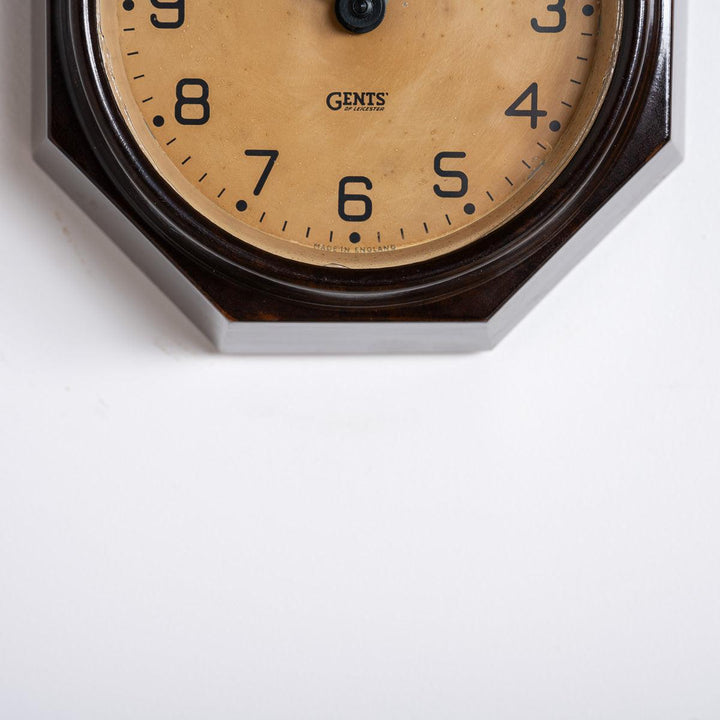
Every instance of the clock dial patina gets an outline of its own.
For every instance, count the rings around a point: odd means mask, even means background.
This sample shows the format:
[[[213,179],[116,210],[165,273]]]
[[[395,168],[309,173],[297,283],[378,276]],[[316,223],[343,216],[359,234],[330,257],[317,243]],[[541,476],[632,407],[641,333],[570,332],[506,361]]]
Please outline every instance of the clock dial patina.
[[[390,267],[429,259],[462,247],[506,223],[542,193],[570,161],[596,117],[612,77],[620,41],[622,0],[387,0],[383,18],[367,32],[354,32],[340,22],[334,0],[269,0],[262,2],[215,0],[95,0],[104,66],[116,102],[139,146],[163,179],[200,214],[241,241],[278,255],[311,264],[357,268]],[[367,2],[353,3],[360,15]]]

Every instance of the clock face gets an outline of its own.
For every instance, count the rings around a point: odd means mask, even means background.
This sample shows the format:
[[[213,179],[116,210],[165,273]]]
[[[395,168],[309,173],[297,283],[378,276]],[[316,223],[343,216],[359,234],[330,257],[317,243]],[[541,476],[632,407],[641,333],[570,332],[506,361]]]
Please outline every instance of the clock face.
[[[96,19],[105,72],[117,105],[138,145],[160,176],[195,210],[240,241],[284,257],[321,266],[368,268],[397,266],[437,257],[466,245],[503,225],[542,194],[570,161],[595,120],[612,77],[620,41],[623,0],[337,0],[268,0],[264,3],[221,0],[96,0]]]

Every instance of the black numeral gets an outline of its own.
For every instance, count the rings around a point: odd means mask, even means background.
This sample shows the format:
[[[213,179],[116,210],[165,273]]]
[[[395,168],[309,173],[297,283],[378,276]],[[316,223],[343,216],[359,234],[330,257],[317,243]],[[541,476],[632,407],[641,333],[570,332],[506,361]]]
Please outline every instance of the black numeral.
[[[210,118],[209,89],[207,82],[201,79],[183,79],[178,82],[176,90],[177,101],[175,108],[175,117],[178,123],[185,125],[202,125],[207,123]]]
[[[161,19],[157,14],[153,13],[150,19],[153,26],[162,29],[175,29],[179,28],[184,24],[185,18],[185,0],[151,0],[152,7],[162,10],[175,11],[177,16],[173,19],[167,19],[170,17],[169,13],[162,16],[166,19]]]
[[[246,150],[245,155],[249,157],[267,157],[268,161],[264,170],[253,192],[254,196],[259,196],[263,189],[279,156],[279,152],[275,150]]]
[[[341,179],[339,186],[339,198],[338,209],[340,218],[345,221],[352,222],[363,222],[369,220],[372,215],[373,206],[371,198],[366,195],[354,193],[347,193],[348,185],[355,184],[361,185],[367,190],[372,190],[373,186],[371,181],[367,178],[362,176],[352,176]],[[361,204],[363,208],[362,212],[358,214],[350,214],[347,207],[348,203],[352,203]]]
[[[451,190],[443,189],[438,183],[434,187],[434,191],[437,196],[443,198],[459,198],[463,197],[467,194],[469,187],[469,181],[466,174],[458,170],[449,170],[442,167],[443,160],[453,159],[462,159],[466,158],[466,153],[462,152],[442,152],[435,157],[434,164],[435,174],[442,178],[452,178],[460,181],[460,187],[456,190]]]
[[[567,24],[567,13],[565,9],[565,0],[558,0],[558,2],[547,5],[547,11],[551,13],[557,13],[557,20],[556,25],[541,25],[539,21],[534,17],[531,21],[531,25],[534,30],[539,33],[558,33],[563,31]]]
[[[538,83],[532,83],[512,105],[506,110],[505,114],[510,117],[530,117],[532,130],[538,128],[538,118],[547,116],[547,111],[539,110],[538,87]],[[521,107],[528,99],[530,102],[530,109],[524,109]]]

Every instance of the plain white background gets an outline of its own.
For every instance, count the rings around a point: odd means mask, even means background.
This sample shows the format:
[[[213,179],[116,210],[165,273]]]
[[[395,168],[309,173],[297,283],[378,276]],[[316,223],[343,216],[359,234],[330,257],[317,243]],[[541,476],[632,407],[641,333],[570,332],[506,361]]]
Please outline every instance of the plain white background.
[[[720,240],[717,221],[720,105],[716,96],[718,2],[695,0],[690,10],[687,160],[493,352],[463,357],[251,359],[218,356],[186,319],[83,215],[31,161],[29,91],[31,50],[28,0],[3,0],[0,6],[0,524],[0,717],[9,720],[224,720],[487,719],[498,720],[717,720],[720,716]]]

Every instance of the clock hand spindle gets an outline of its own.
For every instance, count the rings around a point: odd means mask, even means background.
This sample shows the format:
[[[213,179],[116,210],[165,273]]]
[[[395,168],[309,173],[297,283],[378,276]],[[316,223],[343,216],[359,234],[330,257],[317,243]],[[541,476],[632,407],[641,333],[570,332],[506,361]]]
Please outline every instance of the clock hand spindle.
[[[386,0],[336,0],[335,9],[337,18],[341,25],[350,32],[356,34],[364,34],[376,29],[382,22],[385,16],[386,6]]]

